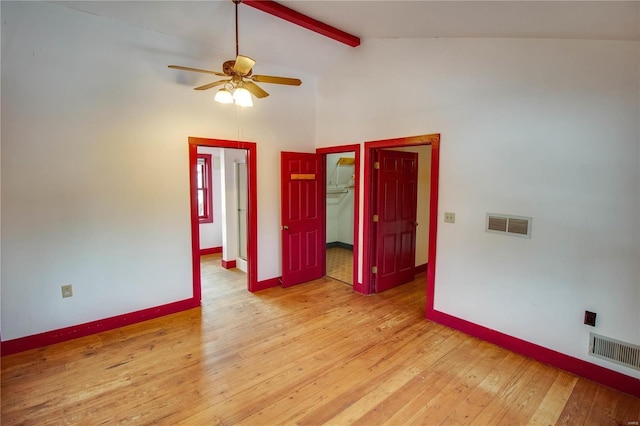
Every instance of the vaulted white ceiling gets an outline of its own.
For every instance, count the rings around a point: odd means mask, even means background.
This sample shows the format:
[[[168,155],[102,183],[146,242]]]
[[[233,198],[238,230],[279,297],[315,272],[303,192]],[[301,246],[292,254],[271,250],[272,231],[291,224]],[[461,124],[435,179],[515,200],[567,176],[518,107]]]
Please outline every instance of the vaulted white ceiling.
[[[361,38],[363,46],[371,38],[428,37],[498,37],[623,40],[640,41],[640,1],[464,1],[375,1],[365,0],[343,1],[284,0],[279,3],[303,14]],[[207,1],[61,1],[56,4],[132,25],[198,42],[232,59],[235,53],[234,16],[234,5],[231,0]],[[246,5],[239,5],[240,52],[257,60],[315,75],[321,74],[327,67],[338,66],[341,55],[349,54],[353,48]],[[190,58],[196,63],[206,62],[206,58]],[[187,57],[182,65],[191,66]]]

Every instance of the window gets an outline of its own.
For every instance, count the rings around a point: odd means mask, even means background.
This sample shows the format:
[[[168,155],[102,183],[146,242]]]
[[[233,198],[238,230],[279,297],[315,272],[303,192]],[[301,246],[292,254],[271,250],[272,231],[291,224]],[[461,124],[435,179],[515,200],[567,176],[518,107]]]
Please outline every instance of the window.
[[[197,189],[198,211],[199,223],[213,223],[212,180],[211,174],[212,170],[212,154],[197,154],[196,172],[197,176]]]

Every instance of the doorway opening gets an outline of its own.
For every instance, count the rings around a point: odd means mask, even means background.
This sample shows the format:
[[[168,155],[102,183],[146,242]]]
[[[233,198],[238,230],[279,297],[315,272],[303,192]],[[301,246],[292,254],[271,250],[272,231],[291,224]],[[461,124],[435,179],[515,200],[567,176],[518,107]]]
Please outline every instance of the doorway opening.
[[[381,150],[399,150],[419,152],[419,146],[429,146],[431,155],[428,164],[429,169],[428,198],[419,193],[418,198],[428,199],[428,208],[427,219],[428,231],[424,225],[421,233],[417,233],[416,244],[416,257],[421,256],[427,259],[426,265],[419,261],[414,265],[416,273],[426,269],[427,275],[427,311],[430,303],[433,309],[433,294],[435,275],[438,185],[439,167],[439,152],[440,134],[435,134],[366,142],[365,147],[364,194],[363,245],[366,249],[363,258],[363,278],[362,293],[369,294],[377,292],[376,285],[376,275],[379,269],[376,264],[378,243],[376,239],[378,229],[376,224],[378,199],[375,176],[377,158]]]
[[[247,233],[248,223],[247,210],[248,190],[247,173],[246,160],[239,160],[234,163],[235,186],[236,190],[237,224],[237,250],[236,267],[246,273],[247,271]]]
[[[325,275],[351,285],[356,289],[359,288],[358,275],[359,241],[358,237],[359,227],[360,160],[360,144],[318,148],[316,152],[321,155],[321,160],[325,165],[324,187],[325,195],[325,228],[326,266]]]
[[[226,167],[223,159],[219,159],[222,172],[226,174],[227,181],[232,183],[233,190],[229,191],[221,200],[222,216],[218,220],[225,219],[236,223],[236,232],[228,239],[223,231],[222,246],[222,264],[228,267],[237,266],[238,258],[245,257],[239,262],[244,266],[247,277],[247,291],[257,291],[257,213],[256,144],[251,142],[234,141],[193,137],[189,137],[189,161],[192,247],[193,295],[196,302],[201,303],[202,293],[200,230],[200,222],[198,214],[198,170],[197,165],[198,147],[218,148],[222,151],[226,150]],[[244,185],[241,192],[237,187],[238,183]],[[245,212],[241,215],[239,211],[241,206]],[[244,167],[236,165],[244,162]],[[239,249],[240,244],[246,248]]]

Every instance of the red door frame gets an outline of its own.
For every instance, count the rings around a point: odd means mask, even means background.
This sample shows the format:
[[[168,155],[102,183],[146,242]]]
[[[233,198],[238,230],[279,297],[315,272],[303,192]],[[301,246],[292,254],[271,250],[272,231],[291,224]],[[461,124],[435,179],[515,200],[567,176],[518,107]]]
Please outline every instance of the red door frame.
[[[364,147],[364,192],[366,196],[364,202],[363,227],[363,245],[366,249],[363,258],[363,278],[362,293],[370,295],[373,291],[373,278],[372,269],[375,253],[371,244],[373,227],[372,216],[374,197],[372,190],[372,182],[374,155],[375,150],[385,148],[394,148],[421,145],[431,145],[432,149],[431,164],[429,236],[428,246],[429,250],[428,259],[426,291],[427,301],[426,311],[428,317],[432,313],[434,304],[433,298],[435,285],[436,253],[437,222],[438,208],[439,151],[440,146],[440,134],[424,135],[365,142]]]
[[[200,258],[199,223],[197,211],[197,198],[193,190],[197,182],[196,170],[197,154],[197,147],[201,146],[234,149],[242,149],[247,151],[248,196],[247,213],[248,218],[247,241],[247,290],[253,292],[259,290],[257,279],[257,268],[258,262],[257,249],[257,143],[239,141],[193,137],[189,137],[189,162],[191,219],[192,255],[193,281],[193,297],[200,305],[201,299],[201,281]]]
[[[355,153],[354,173],[355,177],[354,186],[354,204],[353,221],[354,225],[353,238],[353,256],[354,260],[353,265],[353,274],[352,281],[354,290],[363,293],[362,283],[358,281],[359,240],[359,222],[360,200],[360,156],[361,144],[353,144],[349,145],[335,146],[316,149],[316,153],[321,155],[321,160],[326,165],[326,155],[334,153],[351,152]],[[323,183],[322,187],[325,192],[323,205],[325,210],[325,227],[324,232],[326,236],[326,170],[323,178]]]

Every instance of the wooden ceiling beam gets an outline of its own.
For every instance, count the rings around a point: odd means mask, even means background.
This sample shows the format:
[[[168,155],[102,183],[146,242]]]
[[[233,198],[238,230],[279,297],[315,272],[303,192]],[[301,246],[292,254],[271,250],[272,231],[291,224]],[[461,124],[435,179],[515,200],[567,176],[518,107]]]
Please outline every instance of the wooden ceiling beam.
[[[294,10],[280,4],[272,0],[242,0],[242,3],[292,23],[353,47],[360,46],[360,38],[350,34],[302,14]]]

